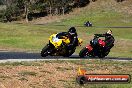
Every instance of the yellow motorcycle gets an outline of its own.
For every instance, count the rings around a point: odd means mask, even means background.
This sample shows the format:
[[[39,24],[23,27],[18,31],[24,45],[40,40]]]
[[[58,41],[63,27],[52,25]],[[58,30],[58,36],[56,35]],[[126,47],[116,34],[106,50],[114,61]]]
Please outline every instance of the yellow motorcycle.
[[[57,34],[52,34],[49,39],[49,44],[48,44],[42,49],[41,54],[42,57],[45,57],[49,55],[54,56],[61,56],[68,57],[72,55],[75,51],[76,47],[74,49],[70,50],[66,49],[66,47],[69,43],[70,45],[70,41],[68,37],[64,36],[60,39],[60,38],[57,37]],[[78,38],[78,46],[81,46],[82,42],[82,39]]]

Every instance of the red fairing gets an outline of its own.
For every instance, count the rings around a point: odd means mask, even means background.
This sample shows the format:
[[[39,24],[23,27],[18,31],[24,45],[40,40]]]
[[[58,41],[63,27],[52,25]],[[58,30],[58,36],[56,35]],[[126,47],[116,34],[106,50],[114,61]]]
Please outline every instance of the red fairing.
[[[93,50],[93,47],[91,45],[87,45],[86,48],[87,48],[89,52]]]
[[[101,46],[103,47],[107,44],[101,39],[99,39],[98,41]]]

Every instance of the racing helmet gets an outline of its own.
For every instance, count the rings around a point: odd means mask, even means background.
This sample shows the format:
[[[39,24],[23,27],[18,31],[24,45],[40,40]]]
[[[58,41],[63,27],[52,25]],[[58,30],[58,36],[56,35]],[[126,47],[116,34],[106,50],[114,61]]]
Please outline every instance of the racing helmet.
[[[71,27],[68,31],[69,34],[74,35],[76,34],[76,31],[75,27]]]
[[[108,34],[112,35],[112,31],[110,30],[109,30],[105,33]]]

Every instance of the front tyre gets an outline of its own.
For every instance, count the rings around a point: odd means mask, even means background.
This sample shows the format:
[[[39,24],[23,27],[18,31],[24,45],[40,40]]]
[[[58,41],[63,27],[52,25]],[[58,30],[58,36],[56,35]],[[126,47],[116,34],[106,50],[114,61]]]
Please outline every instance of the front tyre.
[[[80,57],[84,57],[88,55],[88,49],[87,48],[83,48],[80,52],[79,55]]]
[[[49,45],[48,44],[42,49],[41,54],[41,56],[44,57],[48,56]]]

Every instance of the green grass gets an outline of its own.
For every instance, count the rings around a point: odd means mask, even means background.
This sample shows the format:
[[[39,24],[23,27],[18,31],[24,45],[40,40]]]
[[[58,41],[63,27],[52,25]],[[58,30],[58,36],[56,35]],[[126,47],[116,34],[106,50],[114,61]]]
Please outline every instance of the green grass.
[[[11,77],[3,75],[0,75],[0,79],[4,80],[7,79],[13,79]]]
[[[22,71],[18,73],[19,75],[24,76],[36,76],[38,74],[36,72],[26,71]]]
[[[1,34],[0,41],[0,46],[3,48],[17,48],[19,51],[19,49],[30,50],[40,51],[47,42],[48,44],[48,39],[51,34],[64,31],[68,31],[66,30],[70,27],[61,26],[57,26],[51,25],[50,24],[45,26],[36,25],[32,25],[10,24],[6,24],[0,23],[0,36]],[[93,27],[91,28],[81,27],[77,27],[76,26],[79,37],[83,39],[83,45],[80,47],[76,49],[77,53],[87,44],[88,44],[91,39],[90,35],[91,36],[96,33],[104,33],[108,30],[111,29],[113,31],[113,35],[115,36],[116,41],[120,42],[120,45],[116,45],[115,43],[115,46],[110,54],[110,55],[115,56],[117,56],[132,57],[132,52],[129,50],[132,50],[132,34],[131,36],[132,31],[131,29],[123,28],[97,28]],[[126,43],[126,45],[124,41],[128,41]],[[63,21],[65,22],[63,23],[69,23],[67,22]],[[77,20],[73,20],[73,21],[77,22],[75,21]],[[78,22],[83,23],[79,21],[77,21]],[[61,24],[60,22],[59,24]],[[127,44],[128,43],[130,44]]]
[[[77,28],[78,36],[83,39],[83,43],[82,46],[77,48],[76,53],[77,53],[84,47],[88,44],[92,37],[91,36],[96,33],[104,33],[108,30],[111,29],[113,32],[114,37],[115,35],[115,45],[108,56],[119,57],[128,57],[132,58],[132,32],[131,28],[102,28],[100,27],[107,26],[132,26],[132,16],[131,14],[119,13],[109,8],[101,7],[102,8],[87,10],[85,7],[78,15],[72,16],[70,18],[62,20],[61,22],[55,22],[50,24],[44,25],[36,25],[26,24],[0,23],[0,48],[7,48],[12,49],[16,48],[19,50],[36,50],[36,52],[40,52],[40,51],[47,42],[48,44],[48,39],[51,34],[59,32],[66,31],[70,26],[74,26]],[[100,70],[105,71],[106,69],[110,70],[110,74],[128,74],[132,75],[132,63],[131,61],[127,62],[123,62],[107,60],[90,60],[70,61],[63,61],[58,60],[54,61],[41,61],[40,63],[28,62],[30,63],[25,62],[21,62],[9,63],[10,62],[5,63],[1,63],[0,66],[44,66],[41,64],[56,63],[62,64],[65,63],[71,63],[81,67],[86,69],[88,74],[92,71],[96,71]],[[132,82],[129,84],[87,84],[82,87],[83,88],[131,88],[132,86]],[[73,73],[75,76],[68,81],[62,80],[64,79],[58,80],[63,83],[65,88],[81,88],[75,81],[76,73]],[[38,76],[39,73],[37,73],[33,71],[20,71],[22,72],[17,73],[23,77],[19,79],[20,80],[28,80],[27,78],[23,78],[26,76]],[[63,67],[56,67],[56,70],[60,72],[71,71],[69,70],[73,71],[73,68]],[[89,20],[91,21],[95,27],[80,27],[78,26],[83,26],[83,23],[88,20]],[[39,72],[48,74],[53,75],[51,72],[43,70],[39,71]],[[64,26],[56,26],[58,25],[66,25]],[[0,78],[7,78],[1,76]],[[31,85],[31,87],[36,87],[33,85]]]
[[[73,70],[73,68],[69,68],[57,67],[56,69],[59,71],[71,70]]]
[[[98,33],[104,33],[108,30],[111,29],[113,32],[114,37],[115,35],[115,45],[111,51],[112,52],[108,55],[110,56],[123,57],[132,57],[132,32],[131,28],[102,28],[100,27],[115,26],[132,26],[132,15],[130,14],[120,13],[110,8],[113,5],[109,4],[109,6],[102,7],[105,6],[100,4],[99,8],[95,7],[90,9],[90,7],[82,8],[80,12],[77,14],[66,19],[61,20],[61,22],[56,22],[50,23],[46,25],[41,25],[21,24],[17,24],[9,23],[3,24],[5,23],[0,23],[0,47],[4,49],[4,48],[8,49],[27,50],[33,51],[34,49],[36,52],[40,52],[43,47],[48,43],[48,39],[51,34],[60,32],[65,31],[67,31],[70,26],[74,26],[77,28],[78,36],[84,40],[82,46],[78,48],[77,47],[76,53],[78,53],[82,48],[86,46],[92,38],[93,34]],[[78,26],[83,26],[84,22],[88,21],[89,19],[93,24],[96,27],[80,27]],[[58,25],[65,25],[63,26],[56,26]]]
[[[28,79],[23,77],[18,79],[18,80],[24,81],[28,81]]]
[[[36,25],[27,25],[15,24],[11,24],[7,23],[7,24],[0,23],[0,36],[1,34],[0,41],[0,46],[6,48],[12,48],[27,49],[33,49],[40,50],[47,42],[48,44],[48,39],[51,34],[60,32],[61,30],[60,31],[61,27],[60,29],[56,29],[56,27],[50,28],[44,26]],[[63,29],[62,31],[64,31]]]
[[[44,73],[53,74],[52,72],[41,70],[40,72]]]

